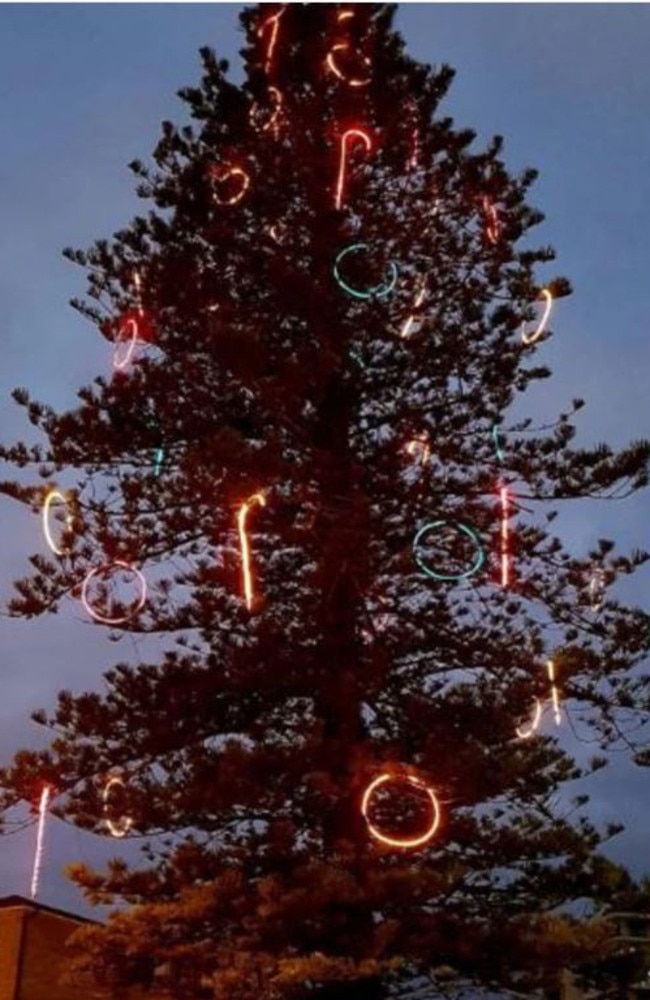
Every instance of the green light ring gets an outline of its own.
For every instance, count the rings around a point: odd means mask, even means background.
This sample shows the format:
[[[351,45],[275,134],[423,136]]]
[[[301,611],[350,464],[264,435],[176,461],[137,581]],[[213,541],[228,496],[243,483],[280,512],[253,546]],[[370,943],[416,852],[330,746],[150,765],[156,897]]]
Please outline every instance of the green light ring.
[[[505,452],[500,442],[501,442],[502,435],[498,424],[494,424],[492,430],[492,438],[497,458],[500,463],[504,462],[506,457]]]
[[[460,522],[450,522],[442,520],[425,524],[416,534],[413,544],[414,556],[417,564],[427,576],[439,581],[452,582],[469,578],[481,568],[485,559],[485,553],[475,532],[468,526]],[[477,555],[474,564],[465,572],[458,574],[440,574],[429,568],[422,560],[418,553],[417,548],[420,541],[424,534],[441,527],[452,524],[473,541],[477,551]]]
[[[380,284],[363,291],[354,288],[346,283],[341,276],[339,269],[339,264],[342,259],[349,254],[361,250],[370,250],[369,245],[364,243],[357,243],[345,248],[336,257],[333,269],[334,277],[342,289],[352,296],[361,299],[369,299],[373,297],[384,297],[390,294],[394,290],[398,277],[398,267],[394,261],[390,261],[390,265],[391,276],[388,283]]]

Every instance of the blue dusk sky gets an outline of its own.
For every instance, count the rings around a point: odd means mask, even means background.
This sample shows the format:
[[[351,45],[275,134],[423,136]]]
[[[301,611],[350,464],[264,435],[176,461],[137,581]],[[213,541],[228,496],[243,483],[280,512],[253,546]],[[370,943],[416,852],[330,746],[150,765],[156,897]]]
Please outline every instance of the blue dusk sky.
[[[441,111],[477,130],[480,142],[497,132],[506,138],[505,160],[513,172],[532,165],[541,171],[531,199],[547,216],[535,235],[556,247],[559,260],[548,272],[568,275],[575,295],[558,303],[553,319],[554,337],[539,349],[556,374],[526,399],[531,415],[549,420],[576,395],[588,401],[579,419],[581,445],[606,440],[615,446],[648,435],[650,342],[650,106],[650,6],[634,4],[402,4],[396,19],[413,56],[431,64],[450,63],[458,73]],[[110,369],[104,340],[66,303],[84,292],[84,273],[60,257],[63,246],[86,247],[96,238],[110,235],[141,208],[126,164],[135,157],[146,159],[158,137],[160,120],[185,117],[175,90],[199,79],[198,47],[209,44],[230,61],[234,80],[240,79],[238,4],[0,4],[0,345],[0,438],[5,442],[31,436],[23,414],[9,399],[13,386],[28,386],[34,397],[61,407],[73,405],[77,388]],[[57,690],[94,688],[112,661],[128,652],[128,642],[109,643],[104,628],[87,623],[80,607],[67,602],[59,614],[28,622],[0,618],[0,758],[5,762],[17,747],[43,745],[44,732],[28,720],[30,710],[54,705]],[[594,818],[625,821],[628,830],[611,844],[608,852],[640,873],[650,868],[650,779],[647,771],[631,768],[619,754],[608,769],[589,784]],[[585,554],[599,537],[615,537],[623,549],[650,546],[647,497],[566,509],[561,528],[575,553]],[[48,827],[40,896],[43,902],[79,910],[84,905],[61,871],[70,861],[98,862],[129,848],[109,838],[82,834],[53,819]],[[1,599],[9,599],[12,580],[27,572],[27,555],[44,549],[39,520],[0,497],[2,553]],[[32,826],[1,841],[0,895],[29,892],[35,830]],[[647,609],[650,571],[646,568],[616,591]]]

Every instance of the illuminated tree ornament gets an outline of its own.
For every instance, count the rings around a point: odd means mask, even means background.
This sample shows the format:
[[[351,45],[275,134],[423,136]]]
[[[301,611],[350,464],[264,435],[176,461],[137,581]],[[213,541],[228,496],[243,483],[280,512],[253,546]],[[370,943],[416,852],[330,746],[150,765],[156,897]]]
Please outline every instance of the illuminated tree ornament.
[[[123,318],[120,323],[116,340],[114,345],[113,358],[113,369],[122,371],[127,368],[130,363],[138,341],[138,335],[139,329],[137,319],[131,316]],[[126,350],[121,350],[122,345],[126,342]]]
[[[561,710],[558,690],[555,681],[555,668],[553,659],[547,660],[547,672],[551,689],[551,701],[555,722],[558,727],[561,723]],[[543,711],[542,703],[536,698],[533,718],[529,727],[525,729],[518,727],[516,729],[516,733],[519,738],[524,739],[529,738],[538,730]]]
[[[553,297],[549,289],[545,288],[541,290],[540,296],[544,298],[545,302],[544,310],[541,318],[535,330],[529,334],[526,333],[525,324],[522,327],[521,335],[522,341],[525,345],[532,345],[541,337],[545,330],[551,313],[553,302]]]
[[[43,520],[43,529],[46,541],[49,547],[54,554],[60,556],[64,555],[67,550],[59,547],[56,543],[51,532],[49,520],[50,510],[53,503],[60,502],[68,508],[65,521],[66,529],[71,531],[74,521],[73,513],[69,509],[69,502],[64,494],[56,490],[50,490],[45,497],[42,516]]]
[[[416,534],[413,544],[414,555],[417,564],[427,576],[439,581],[450,582],[464,580],[475,574],[482,567],[485,557],[484,551],[475,532],[468,526],[460,522],[449,522],[445,520],[439,520],[424,525]],[[468,570],[457,574],[443,574],[431,569],[423,560],[418,551],[418,547],[424,536],[442,527],[452,526],[465,535],[474,543],[476,550],[476,556],[473,564]]]
[[[402,849],[411,849],[423,846],[433,838],[439,826],[440,820],[440,810],[437,798],[432,788],[419,778],[411,775],[394,775],[386,772],[381,774],[370,783],[364,792],[361,804],[361,811],[371,836],[378,841],[389,846]],[[420,790],[425,791],[429,798],[431,806],[431,821],[427,830],[417,837],[405,838],[398,838],[387,835],[374,825],[369,817],[369,810],[371,798],[377,789],[393,781],[404,782]]]
[[[154,457],[154,475],[159,476],[163,465],[164,457],[165,452],[163,447],[159,447],[155,450]]]
[[[37,836],[30,895],[32,900],[36,898],[38,891],[42,866],[44,850],[44,844],[45,826],[51,791],[50,785],[45,784],[42,790],[39,803],[39,817],[37,831]]]
[[[209,172],[214,198],[217,203],[224,206],[234,205],[241,201],[250,186],[250,175],[242,167],[227,163],[219,165],[211,165]],[[215,185],[229,193],[221,194]],[[230,184],[233,180],[232,189],[230,193]]]
[[[275,50],[278,38],[279,28],[279,22],[286,9],[286,4],[281,9],[264,20],[256,32],[261,39],[268,30],[269,36],[269,40],[265,56],[264,70],[267,75],[271,72]]]
[[[146,582],[142,573],[128,562],[121,560],[115,560],[114,562],[97,567],[89,572],[83,581],[81,597],[82,602],[87,612],[94,620],[103,624],[112,625],[124,624],[142,610],[146,602],[147,594]],[[133,574],[137,581],[140,593],[137,600],[127,614],[111,616],[102,614],[95,609],[90,602],[88,594],[90,585],[94,578],[100,575],[105,576],[114,569],[123,570]]]
[[[589,582],[588,593],[590,605],[593,610],[599,610],[602,606],[606,580],[604,571],[601,566],[596,566],[593,571]]]
[[[507,486],[503,485],[499,489],[501,508],[500,547],[501,577],[501,586],[505,588],[509,587],[510,581],[510,557],[509,534],[509,510],[510,494]]]
[[[338,23],[342,23],[343,21],[351,19],[355,16],[355,12],[349,9],[338,12],[337,19]]]
[[[535,707],[533,717],[530,726],[526,729],[518,727],[516,729],[517,736],[522,739],[528,739],[537,731],[542,717],[542,702],[537,698],[535,698]]]
[[[342,289],[352,296],[361,299],[379,298],[390,294],[395,287],[398,277],[398,268],[394,261],[389,263],[390,275],[388,282],[374,286],[364,290],[352,287],[344,281],[340,273],[339,264],[350,254],[370,250],[369,244],[359,243],[344,248],[336,257],[333,269],[334,276]]]
[[[504,463],[506,455],[500,443],[501,435],[499,425],[495,423],[492,428],[492,438],[497,459],[500,463]]]
[[[372,151],[372,141],[369,135],[361,129],[352,128],[345,131],[342,135],[340,141],[340,146],[339,169],[336,187],[335,202],[335,206],[337,210],[341,209],[344,199],[344,191],[346,178],[347,156],[349,144],[351,140],[356,140],[364,145],[366,152]]]
[[[501,224],[498,209],[487,195],[482,198],[482,208],[486,221],[485,235],[488,241],[494,245],[498,242],[501,234]]]
[[[256,493],[240,507],[238,514],[238,526],[242,564],[243,586],[246,606],[249,612],[252,608],[254,595],[253,590],[252,577],[250,565],[250,549],[246,529],[247,516],[251,505],[255,503],[262,507],[266,506],[266,499],[262,493]]]
[[[283,96],[281,91],[275,86],[268,86],[268,95],[272,98],[273,106],[270,110],[262,107],[256,101],[251,108],[249,118],[252,125],[258,128],[262,132],[272,132],[275,138],[278,139],[283,100]]]
[[[122,779],[117,775],[113,775],[106,783],[102,792],[102,800],[104,804],[104,821],[112,837],[125,837],[133,825],[133,816],[121,816],[119,820],[115,822],[106,814],[110,812],[111,805],[109,801],[112,788],[127,788]]]
[[[410,336],[413,325],[417,318],[416,313],[411,313],[401,328],[399,336],[404,340]],[[426,295],[426,281],[423,280],[415,300],[413,308],[417,310],[422,304]]]
[[[349,51],[351,47],[350,43],[346,42],[342,42],[334,45],[328,54],[325,61],[327,69],[331,72],[338,78],[352,87],[359,88],[367,86],[370,82],[371,76],[369,72],[367,76],[359,77],[355,77],[347,76],[339,67],[336,57],[337,52]],[[361,56],[362,60],[365,66],[370,70],[371,64],[370,59],[365,56]]]
[[[405,447],[408,454],[414,457],[419,455],[419,464],[423,466],[427,464],[429,460],[431,451],[430,447],[428,434],[425,432],[410,440]]]

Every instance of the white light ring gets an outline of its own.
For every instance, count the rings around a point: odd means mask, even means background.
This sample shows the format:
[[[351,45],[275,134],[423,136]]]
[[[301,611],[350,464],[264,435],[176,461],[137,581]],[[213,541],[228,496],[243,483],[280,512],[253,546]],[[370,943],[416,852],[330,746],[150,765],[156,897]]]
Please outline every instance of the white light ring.
[[[537,342],[544,332],[549,319],[553,304],[553,297],[551,293],[548,289],[542,289],[541,295],[545,300],[545,307],[542,317],[534,331],[530,335],[526,334],[525,323],[522,327],[521,335],[523,343],[528,346]]]
[[[100,623],[110,625],[124,624],[141,611],[146,602],[147,596],[146,582],[142,573],[129,563],[121,560],[115,560],[114,562],[94,568],[86,575],[82,585],[81,599],[85,609],[92,618]],[[93,578],[98,575],[112,568],[124,569],[134,574],[139,583],[140,594],[136,603],[126,615],[109,617],[102,615],[93,608],[88,598],[88,589]]]
[[[46,541],[52,552],[59,557],[65,554],[67,550],[60,548],[56,543],[51,533],[49,522],[49,517],[51,505],[55,500],[59,500],[68,508],[69,502],[65,495],[59,491],[55,490],[50,490],[46,496],[43,507],[43,529]],[[66,518],[66,524],[69,531],[71,527],[74,519],[72,514],[69,512]]]
[[[113,366],[115,370],[123,370],[129,365],[138,341],[138,326],[136,320],[130,317],[126,320],[125,325],[131,324],[132,330],[131,336],[128,342],[127,350],[123,358],[119,358],[119,350],[123,340],[119,338],[122,331],[122,323],[118,332],[118,337],[114,344],[113,359]]]
[[[539,698],[535,698],[535,707],[532,722],[527,730],[516,726],[516,734],[521,739],[529,739],[537,730],[541,721],[542,711],[542,704]]]
[[[122,838],[128,834],[133,825],[133,819],[129,816],[124,816],[121,820],[119,825],[115,823],[105,815],[109,806],[108,800],[111,788],[118,786],[124,788],[126,787],[124,781],[118,776],[114,776],[109,779],[104,787],[102,794],[102,798],[104,807],[104,821],[112,836],[118,838]]]
[[[403,849],[411,849],[422,846],[432,839],[438,829],[440,822],[440,806],[433,790],[420,779],[410,775],[394,775],[383,773],[373,780],[364,792],[361,805],[361,811],[371,835],[377,840],[385,845]],[[370,800],[375,789],[391,781],[401,781],[425,791],[429,797],[432,809],[432,818],[430,827],[425,833],[417,837],[407,838],[393,838],[387,836],[369,820],[368,812]]]
[[[334,57],[334,53],[338,51],[350,49],[349,43],[343,42],[333,46],[326,58],[326,66],[336,77],[350,86],[358,88],[367,86],[371,80],[370,74],[365,78],[349,78],[342,72],[336,64]],[[370,59],[365,56],[361,56],[366,67],[370,70],[371,64]]]

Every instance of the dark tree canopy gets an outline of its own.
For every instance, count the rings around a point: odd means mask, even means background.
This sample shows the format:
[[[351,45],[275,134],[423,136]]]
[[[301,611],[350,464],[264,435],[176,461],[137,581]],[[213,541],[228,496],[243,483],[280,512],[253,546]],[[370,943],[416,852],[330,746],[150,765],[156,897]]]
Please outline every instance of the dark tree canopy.
[[[650,706],[643,664],[650,645],[649,615],[618,602],[611,587],[647,560],[645,553],[620,554],[609,539],[578,558],[553,533],[552,520],[563,502],[622,496],[647,485],[650,444],[582,449],[573,444],[578,399],[545,428],[509,415],[530,384],[549,377],[538,319],[546,298],[570,293],[564,278],[542,281],[536,270],[555,256],[528,237],[543,215],[526,201],[536,171],[509,175],[498,136],[483,151],[439,109],[454,74],[413,62],[392,26],[393,5],[265,4],[243,10],[245,81],[235,87],[211,49],[204,49],[201,85],[181,91],[193,124],[178,128],[166,121],[150,166],[131,164],[150,211],[86,252],[65,251],[88,274],[88,299],[74,303],[115,353],[115,371],[79,391],[79,407],[63,414],[15,392],[45,443],[2,448],[2,458],[41,477],[38,484],[2,483],[2,491],[39,511],[58,477],[75,475],[58,554],[36,555],[9,608],[14,615],[32,617],[84,596],[106,618],[127,618],[113,630],[148,637],[149,659],[111,665],[101,693],[61,693],[55,712],[34,717],[54,733],[48,752],[22,751],[1,775],[5,810],[51,781],[57,815],[86,830],[144,838],[141,867],[115,860],[104,873],[74,865],[72,876],[94,902],[131,903],[103,930],[83,931],[82,966],[111,982],[163,975],[174,997],[303,995],[311,985],[381,996],[388,974],[445,967],[449,976],[529,990],[561,964],[583,961],[602,943],[599,928],[560,916],[566,903],[587,897],[598,911],[631,881],[598,853],[608,835],[557,796],[566,784],[603,764],[597,757],[584,769],[562,749],[549,707],[548,660],[554,663],[557,694],[603,748],[625,738],[628,717],[645,722]],[[147,579],[147,601],[129,618],[133,589],[115,588],[116,563],[136,567]],[[373,837],[371,826],[397,840],[416,840],[434,815],[434,793],[440,824],[429,842],[403,850]],[[252,594],[242,590],[242,533],[250,543]],[[535,733],[520,739],[536,700],[547,710]],[[364,790],[386,777],[361,814]]]

